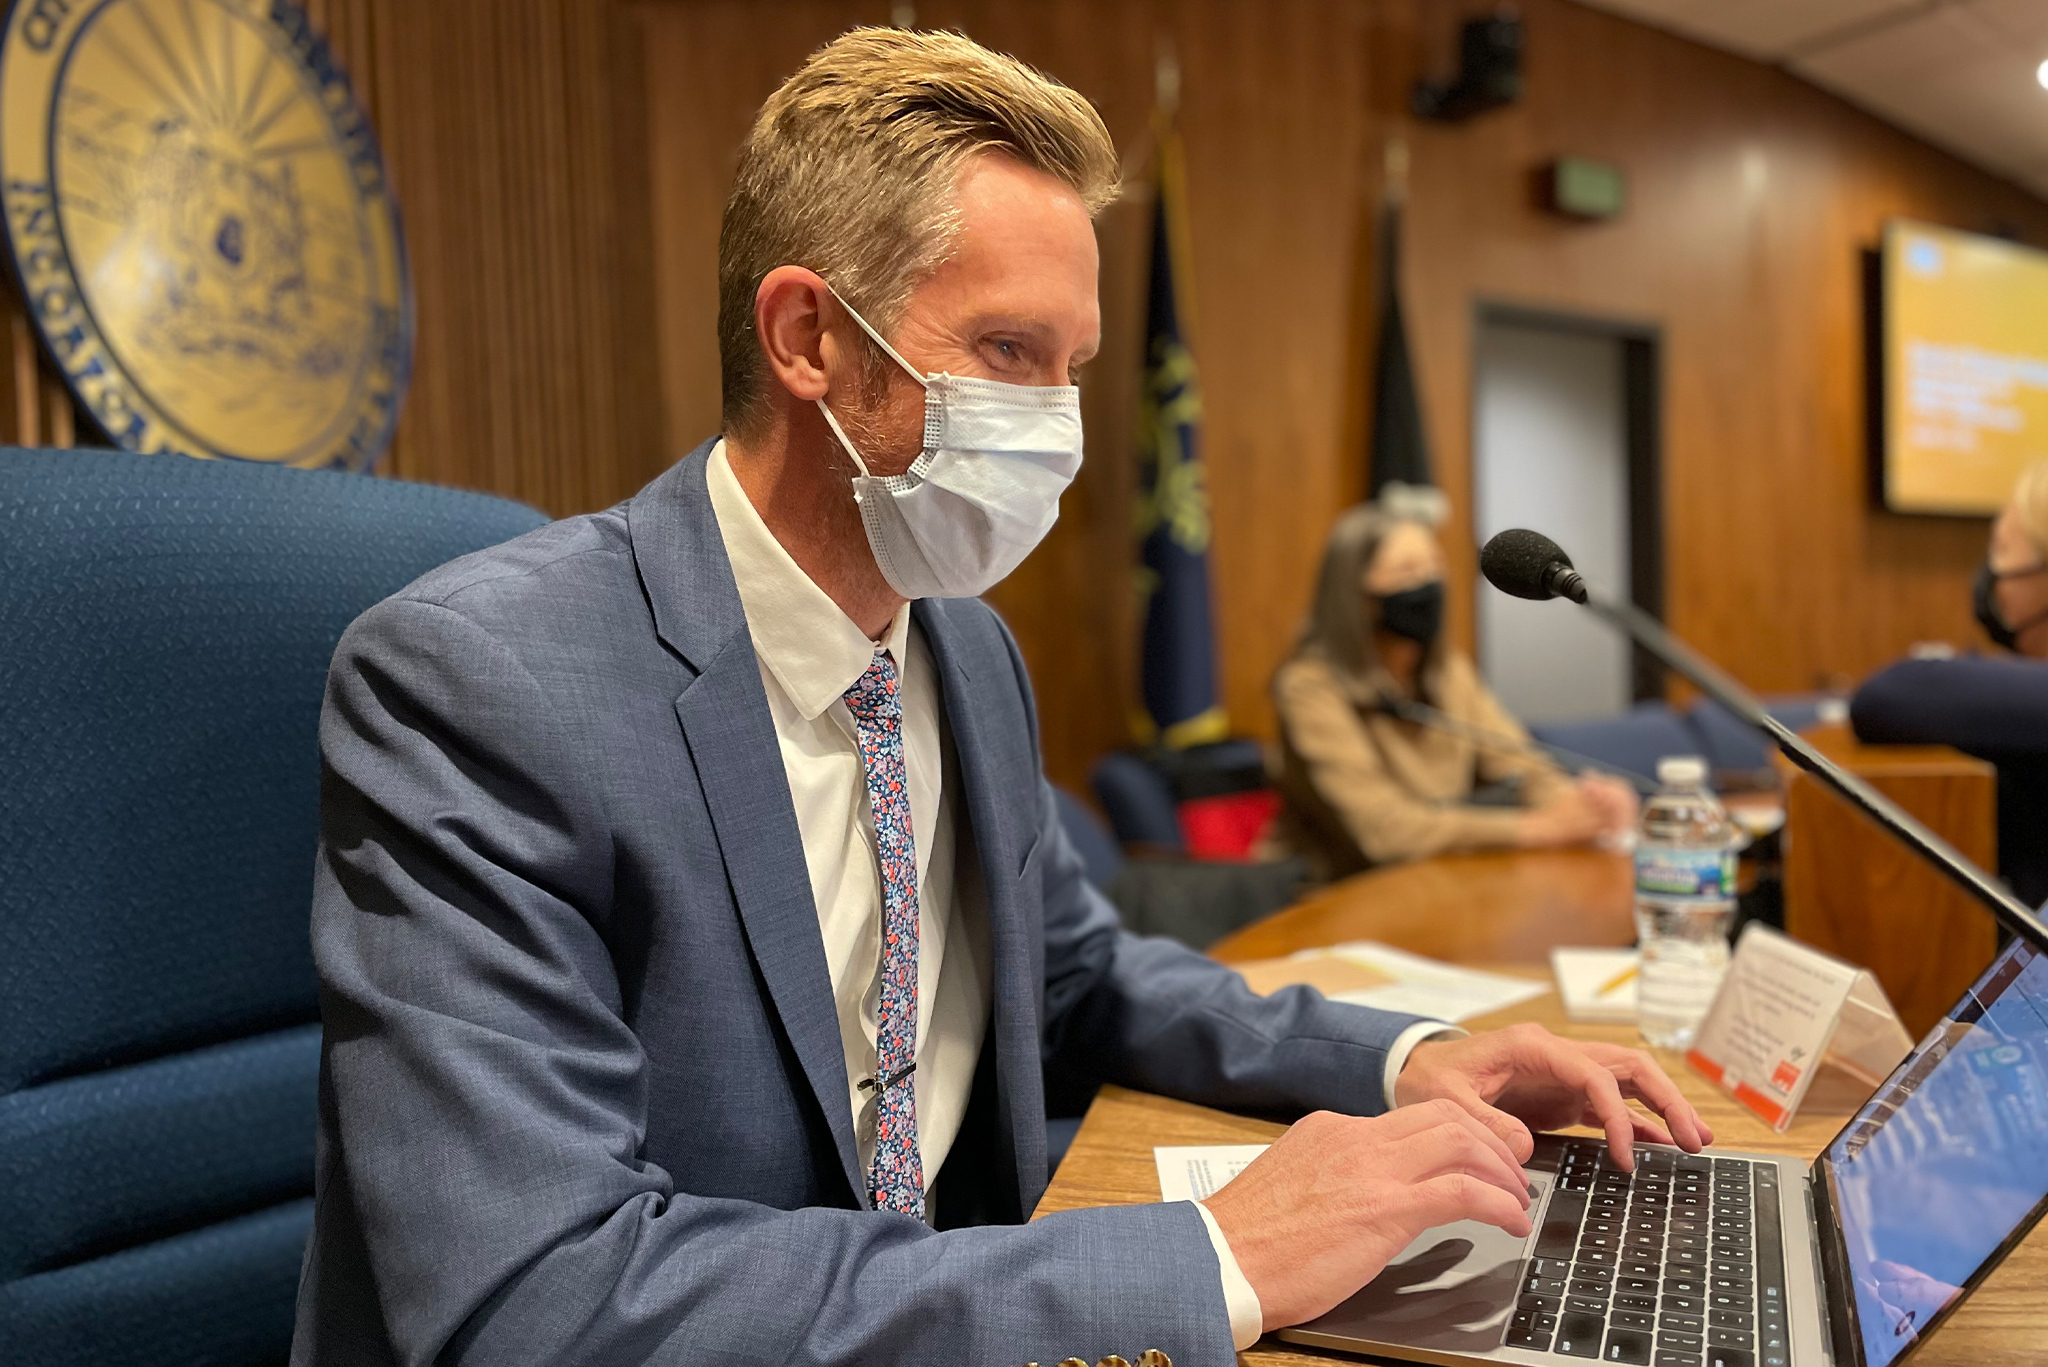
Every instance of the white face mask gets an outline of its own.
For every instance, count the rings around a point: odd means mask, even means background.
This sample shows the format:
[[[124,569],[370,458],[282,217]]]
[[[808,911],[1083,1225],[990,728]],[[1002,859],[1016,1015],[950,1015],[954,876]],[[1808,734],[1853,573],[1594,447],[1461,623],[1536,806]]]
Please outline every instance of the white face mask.
[[[926,390],[923,450],[904,475],[875,478],[823,399],[816,401],[823,416],[862,473],[851,482],[871,548],[887,583],[906,599],[979,596],[1009,574],[1039,543],[1057,520],[1059,498],[1082,462],[1082,429],[1077,386],[1032,387],[944,374],[921,375],[842,299],[838,300],[858,325]]]

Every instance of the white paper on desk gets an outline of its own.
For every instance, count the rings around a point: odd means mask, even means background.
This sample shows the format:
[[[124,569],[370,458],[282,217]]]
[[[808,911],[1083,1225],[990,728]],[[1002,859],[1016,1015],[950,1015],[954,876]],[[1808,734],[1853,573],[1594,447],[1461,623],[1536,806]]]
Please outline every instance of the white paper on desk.
[[[1640,959],[1635,949],[1553,947],[1550,954],[1554,978],[1568,1018],[1578,1022],[1633,1022],[1637,1019],[1638,1003],[1636,972]],[[1609,992],[1601,989],[1623,976],[1628,980]]]
[[[1448,964],[1368,941],[1357,941],[1309,952],[1341,957],[1372,969],[1393,980],[1389,985],[1334,994],[1333,1000],[1448,1022],[1456,1022],[1503,1009],[1545,994],[1551,989],[1541,981],[1497,975]]]
[[[1153,1148],[1163,1202],[1205,1199],[1230,1181],[1270,1146],[1263,1144],[1249,1145],[1193,1146],[1162,1146]]]

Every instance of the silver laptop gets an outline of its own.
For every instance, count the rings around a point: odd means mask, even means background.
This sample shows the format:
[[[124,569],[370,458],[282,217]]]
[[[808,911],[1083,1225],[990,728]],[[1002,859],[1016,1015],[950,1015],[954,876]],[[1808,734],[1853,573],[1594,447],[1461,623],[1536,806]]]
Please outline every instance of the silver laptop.
[[[1609,1165],[1602,1140],[1542,1135],[1530,1167],[1536,1229],[1524,1240],[1472,1222],[1434,1228],[1408,1247],[1372,1284],[1322,1318],[1280,1334],[1301,1343],[1427,1363],[1557,1363],[1588,1360],[1667,1367],[1886,1367],[1908,1355],[1980,1283],[2048,1209],[2048,955],[2015,941],[1809,1167],[1783,1156],[1638,1146],[1638,1171],[1628,1175]]]

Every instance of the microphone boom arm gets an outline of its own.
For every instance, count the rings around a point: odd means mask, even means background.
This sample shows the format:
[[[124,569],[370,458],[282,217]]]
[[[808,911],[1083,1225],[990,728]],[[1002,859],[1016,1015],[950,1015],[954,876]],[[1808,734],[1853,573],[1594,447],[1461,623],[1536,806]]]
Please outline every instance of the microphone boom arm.
[[[1986,907],[2005,929],[2043,949],[2048,949],[2048,928],[2037,915],[1941,837],[1865,781],[1841,767],[1765,711],[1760,702],[1728,674],[1664,628],[1660,622],[1633,605],[1590,593],[1583,603],[1587,609],[1622,630],[1646,650],[1741,719],[1764,732],[1795,765],[1817,779],[1881,827],[1892,833]]]

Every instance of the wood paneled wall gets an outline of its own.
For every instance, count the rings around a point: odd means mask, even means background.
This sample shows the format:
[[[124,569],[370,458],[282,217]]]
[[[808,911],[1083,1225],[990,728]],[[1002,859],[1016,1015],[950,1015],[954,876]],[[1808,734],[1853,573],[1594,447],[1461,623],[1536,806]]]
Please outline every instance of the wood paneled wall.
[[[1489,301],[1656,323],[1663,341],[1665,601],[1669,623],[1757,689],[1790,690],[1855,680],[1919,640],[1982,641],[1970,619],[1969,582],[1989,528],[1982,520],[1899,517],[1875,509],[1868,489],[1861,252],[1875,247],[1883,220],[1899,214],[2048,243],[2048,207],[1783,73],[1554,0],[1528,4],[1528,99],[1516,110],[1457,129],[1415,128],[1409,300],[1440,473],[1457,507],[1468,508],[1474,301]],[[1577,226],[1534,208],[1527,173],[1560,151],[1596,155],[1628,169],[1629,211],[1613,225]],[[1452,532],[1453,563],[1471,564],[1471,541],[1463,524]]]
[[[77,444],[82,434],[87,441],[99,439],[36,334],[18,290],[10,279],[0,286],[0,400],[0,444],[65,449]]]
[[[648,279],[652,274],[640,62],[629,12],[604,0],[306,0],[372,114],[404,218],[416,303],[416,351],[412,385],[384,472],[405,478],[503,493],[560,515],[605,507],[665,469]]]
[[[1873,509],[1866,489],[1860,256],[1892,213],[2048,241],[2048,207],[1782,74],[1559,0],[1525,0],[1527,90],[1521,104],[1458,126],[1415,125],[1403,112],[1416,75],[1449,70],[1458,23],[1480,0],[922,0],[918,23],[957,28],[1047,69],[1094,99],[1127,154],[1140,149],[1160,43],[1170,41],[1182,65],[1198,357],[1203,380],[1225,699],[1240,730],[1271,735],[1266,682],[1297,626],[1327,525],[1362,489],[1369,234],[1384,142],[1405,134],[1414,157],[1405,259],[1409,314],[1438,474],[1454,500],[1452,631],[1470,644],[1469,442],[1474,311],[1488,301],[1656,324],[1663,337],[1666,595],[1671,623],[1758,688],[1798,688],[1863,672],[1921,638],[1970,639],[1967,584],[1986,529],[1980,521],[1898,518]],[[717,425],[714,262],[717,222],[735,148],[760,100],[813,47],[853,23],[890,21],[885,0],[312,0],[376,121],[406,220],[419,310],[415,379],[387,470],[404,477],[495,490],[565,515],[622,499]],[[1040,689],[1049,769],[1076,784],[1095,755],[1123,742],[1136,693],[1131,518],[1145,212],[1141,193],[1103,215],[1105,347],[1083,387],[1090,457],[1050,540],[994,597],[1017,631]],[[1535,206],[1534,171],[1564,151],[1601,156],[1627,169],[1631,205],[1616,223],[1572,225]]]
[[[1296,632],[1328,524],[1362,493],[1372,222],[1386,140],[1405,135],[1413,156],[1404,263],[1410,322],[1438,475],[1452,497],[1453,633],[1471,644],[1474,548],[1470,531],[1471,362],[1478,305],[1495,302],[1654,325],[1661,331],[1667,608],[1672,625],[1759,689],[1805,689],[1855,678],[1921,639],[1972,640],[1967,585],[1986,530],[1981,521],[1892,517],[1871,507],[1866,469],[1861,253],[1895,213],[2048,241],[2048,207],[1784,74],[1559,0],[1524,5],[1528,81],[1522,103],[1462,125],[1417,124],[1403,113],[1416,74],[1448,71],[1464,6],[1419,0],[1179,0],[925,1],[918,22],[962,30],[1049,70],[1093,99],[1126,152],[1141,147],[1160,41],[1170,41],[1182,64],[1198,356],[1204,386],[1219,636],[1227,704],[1241,729],[1272,735],[1266,681]],[[1071,783],[1097,754],[1123,742],[1136,683],[1129,538],[1145,211],[1141,187],[1103,217],[1105,346],[1083,389],[1091,457],[1048,544],[993,596],[1019,633],[1040,690],[1050,768]],[[753,0],[647,0],[639,6],[649,77],[656,281],[669,440],[678,449],[717,425],[713,263],[722,190],[751,111],[809,49],[878,8],[845,0],[786,5],[765,33]],[[1566,151],[1614,160],[1629,174],[1630,209],[1618,222],[1583,226],[1546,213],[1532,191],[1538,167]]]

